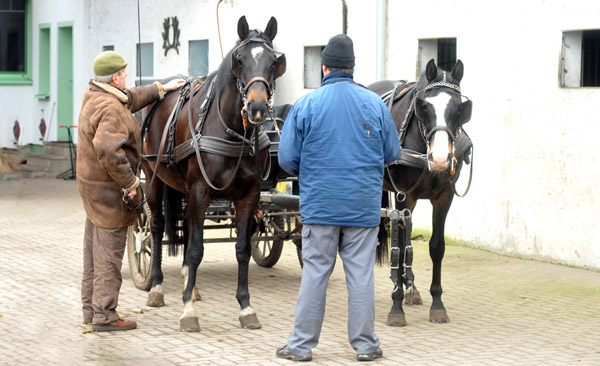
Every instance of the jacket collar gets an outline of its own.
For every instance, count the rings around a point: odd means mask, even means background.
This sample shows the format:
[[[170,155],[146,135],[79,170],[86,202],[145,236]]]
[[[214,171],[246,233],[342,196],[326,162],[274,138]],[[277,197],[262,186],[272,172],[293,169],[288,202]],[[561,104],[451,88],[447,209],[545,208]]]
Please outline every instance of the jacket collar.
[[[127,94],[123,91],[119,89],[108,84],[97,82],[93,80],[89,83],[96,86],[106,92],[113,95],[121,102],[125,104],[129,103],[128,102],[128,98]]]
[[[334,71],[324,76],[321,86],[322,86],[335,83],[341,81],[347,81],[352,82],[353,80],[353,76],[352,74],[348,74],[341,71]]]

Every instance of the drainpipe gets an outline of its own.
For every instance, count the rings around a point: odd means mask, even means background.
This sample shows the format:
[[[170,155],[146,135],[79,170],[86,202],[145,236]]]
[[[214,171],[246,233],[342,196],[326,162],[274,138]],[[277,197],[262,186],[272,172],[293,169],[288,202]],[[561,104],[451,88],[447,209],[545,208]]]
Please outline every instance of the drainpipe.
[[[386,65],[387,43],[388,2],[388,0],[377,0],[377,11],[376,34],[376,80],[378,81],[386,79]]]
[[[342,26],[343,34],[347,34],[347,22],[348,10],[347,5],[345,0],[342,0],[342,14],[343,22]]]

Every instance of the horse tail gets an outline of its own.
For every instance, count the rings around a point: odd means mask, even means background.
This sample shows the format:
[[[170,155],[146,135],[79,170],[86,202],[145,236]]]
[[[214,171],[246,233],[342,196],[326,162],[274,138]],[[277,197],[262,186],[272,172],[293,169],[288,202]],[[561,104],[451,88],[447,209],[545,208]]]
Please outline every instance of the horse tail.
[[[379,265],[383,265],[388,259],[389,235],[384,218],[381,218],[380,220],[378,236],[379,245],[377,246],[376,253],[376,260]],[[381,208],[389,208],[389,200],[387,192],[383,191],[382,196],[382,201]]]
[[[167,235],[168,243],[168,256],[174,256],[178,255],[179,247],[186,244],[188,236],[187,223],[187,200],[184,194],[166,185],[165,188],[163,203],[163,207],[165,215],[165,231]]]

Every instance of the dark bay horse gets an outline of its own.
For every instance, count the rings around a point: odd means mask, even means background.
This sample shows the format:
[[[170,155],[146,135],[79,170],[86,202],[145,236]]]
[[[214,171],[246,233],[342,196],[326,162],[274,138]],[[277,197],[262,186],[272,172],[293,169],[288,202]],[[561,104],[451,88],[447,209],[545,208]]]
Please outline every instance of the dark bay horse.
[[[163,306],[164,302],[162,287],[163,277],[161,269],[161,245],[165,228],[165,218],[163,214],[164,191],[175,190],[187,197],[187,240],[182,269],[185,286],[182,298],[185,307],[180,320],[180,329],[184,331],[200,331],[198,317],[194,308],[196,297],[195,289],[197,270],[203,258],[203,232],[205,215],[212,199],[223,199],[233,202],[235,209],[235,223],[237,231],[236,254],[238,265],[238,282],[236,296],[241,308],[240,321],[242,327],[256,329],[262,327],[250,303],[248,284],[248,269],[251,252],[251,227],[259,199],[261,179],[269,170],[268,138],[260,126],[272,112],[272,100],[276,81],[286,70],[285,56],[272,48],[277,31],[277,20],[272,17],[263,32],[249,29],[246,17],[240,17],[237,29],[240,39],[224,59],[217,71],[204,78],[190,78],[179,93],[173,92],[151,108],[143,128],[147,130],[143,151],[145,159],[143,167],[148,183],[147,202],[151,211],[151,229],[154,246],[153,252],[152,285],[148,300],[149,306]]]
[[[415,83],[396,83],[392,81],[383,81],[372,84],[369,88],[380,95],[389,105],[397,128],[403,149],[400,159],[396,162],[387,166],[384,185],[384,191],[396,192],[396,209],[402,210],[406,208],[412,211],[419,199],[428,199],[433,207],[432,234],[429,244],[429,251],[433,264],[432,280],[430,290],[433,300],[430,310],[430,321],[441,323],[450,321],[442,302],[441,267],[445,249],[444,231],[445,221],[455,193],[455,183],[458,178],[464,162],[469,164],[472,145],[462,126],[471,119],[472,102],[461,94],[460,83],[463,76],[463,64],[459,59],[450,73],[436,68],[434,60],[429,60],[425,71]],[[423,304],[415,286],[402,278],[392,278],[396,286],[392,294],[393,305],[388,317],[387,325],[404,326],[406,322],[402,302],[406,294],[406,304]],[[408,290],[405,295],[402,287],[403,281]],[[380,245],[377,249],[387,249],[387,245]],[[378,250],[379,259],[384,251]],[[382,229],[383,234],[380,238],[388,236]],[[384,204],[388,194],[384,194]],[[401,252],[400,259],[405,255]]]

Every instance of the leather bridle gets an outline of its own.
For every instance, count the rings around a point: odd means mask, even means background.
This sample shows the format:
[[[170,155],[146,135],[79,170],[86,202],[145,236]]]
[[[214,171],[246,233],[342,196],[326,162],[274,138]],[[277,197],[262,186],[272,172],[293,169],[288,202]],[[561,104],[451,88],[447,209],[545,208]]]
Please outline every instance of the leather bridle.
[[[237,87],[242,97],[244,105],[241,110],[241,114],[244,121],[244,126],[248,122],[255,125],[261,125],[265,121],[260,122],[254,121],[249,117],[247,111],[248,103],[247,92],[252,85],[257,82],[261,82],[265,85],[268,92],[267,104],[269,113],[272,117],[274,115],[273,108],[273,98],[275,91],[275,81],[271,83],[265,78],[261,76],[256,76],[252,78],[245,83],[238,77],[234,75]],[[246,45],[252,42],[262,43],[262,45],[275,54],[284,54],[273,49],[267,40],[261,38],[253,37],[241,42],[231,53],[232,59],[235,59],[237,54],[237,50]]]
[[[414,114],[419,124],[421,135],[427,147],[427,156],[429,157],[430,153],[432,136],[438,131],[445,131],[450,138],[451,146],[451,155],[452,153],[450,168],[450,175],[455,175],[457,162],[455,144],[461,131],[460,125],[454,132],[446,126],[435,126],[429,131],[425,122],[417,115],[416,110],[413,105]],[[468,100],[469,98],[461,94],[461,90],[459,86],[445,81],[446,74],[444,72],[444,81],[428,84],[424,89],[418,92],[413,99],[413,104],[414,104],[421,93],[434,88],[443,88],[450,89],[448,92],[458,95],[462,98],[466,98]],[[431,172],[431,161],[427,157],[428,168]]]

